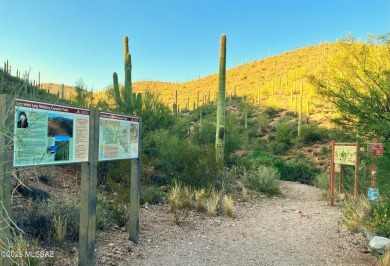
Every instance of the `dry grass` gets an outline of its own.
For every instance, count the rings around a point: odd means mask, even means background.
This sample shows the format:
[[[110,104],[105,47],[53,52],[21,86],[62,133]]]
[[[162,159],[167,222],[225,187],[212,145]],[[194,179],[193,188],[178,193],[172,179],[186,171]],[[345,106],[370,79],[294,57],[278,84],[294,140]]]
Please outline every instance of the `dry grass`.
[[[207,194],[206,189],[202,188],[199,190],[195,191],[195,205],[196,209],[198,212],[202,212],[206,210],[206,204]]]
[[[243,186],[242,189],[242,200],[245,202],[249,201],[248,200],[248,192],[247,188]]]
[[[207,214],[211,216],[215,216],[217,215],[218,205],[220,197],[219,197],[218,193],[215,192],[214,191],[206,201],[206,208]]]
[[[371,207],[369,200],[364,196],[359,197],[357,201],[355,201],[351,195],[347,195],[345,200],[344,203],[344,207],[343,211],[344,215],[343,222],[351,232],[356,232],[363,227],[364,223],[365,220],[368,214]]]
[[[223,207],[225,212],[227,216],[232,217],[233,217],[234,201],[232,197],[233,196],[229,196],[225,195],[223,199]]]
[[[56,245],[61,247],[63,245],[66,233],[67,225],[67,221],[60,216],[55,216],[53,217],[54,235],[54,241]]]
[[[177,210],[184,209],[190,209],[193,205],[193,201],[194,193],[192,189],[183,185],[179,183],[175,183],[175,185],[173,186],[169,195],[169,202],[171,211],[173,212]]]
[[[379,260],[377,265],[380,266],[389,266],[390,264],[390,250],[386,252],[380,260]]]

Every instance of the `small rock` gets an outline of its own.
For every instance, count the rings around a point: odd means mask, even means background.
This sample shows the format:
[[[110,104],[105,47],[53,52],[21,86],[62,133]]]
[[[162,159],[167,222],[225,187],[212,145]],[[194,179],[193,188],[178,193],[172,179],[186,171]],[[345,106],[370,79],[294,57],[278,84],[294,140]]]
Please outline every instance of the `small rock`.
[[[112,242],[107,245],[111,247],[114,246],[114,242],[113,244]]]
[[[126,227],[121,227],[121,229],[119,229],[123,232],[126,232]]]
[[[369,242],[369,247],[374,250],[378,252],[383,254],[388,250],[390,250],[390,239],[383,237],[378,236],[374,236]]]

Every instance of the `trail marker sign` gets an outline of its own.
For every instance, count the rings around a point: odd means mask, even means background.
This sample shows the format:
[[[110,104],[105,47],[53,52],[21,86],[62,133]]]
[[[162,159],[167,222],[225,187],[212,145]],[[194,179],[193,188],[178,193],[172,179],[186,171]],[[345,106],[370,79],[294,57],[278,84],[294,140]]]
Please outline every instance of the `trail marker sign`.
[[[382,143],[369,143],[368,146],[368,150],[371,154],[373,156],[383,156],[384,150],[383,146],[384,147]]]

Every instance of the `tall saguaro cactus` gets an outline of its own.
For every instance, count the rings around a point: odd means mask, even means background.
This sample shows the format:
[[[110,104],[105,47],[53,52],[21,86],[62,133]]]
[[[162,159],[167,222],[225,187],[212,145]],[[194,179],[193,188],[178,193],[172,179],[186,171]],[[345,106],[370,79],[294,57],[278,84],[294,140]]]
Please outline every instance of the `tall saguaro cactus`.
[[[113,73],[113,77],[114,89],[115,100],[117,104],[122,111],[126,113],[133,114],[134,113],[138,115],[142,112],[142,94],[140,93],[136,94],[132,92],[132,87],[131,72],[132,68],[131,61],[131,54],[129,53],[128,42],[128,38],[126,35],[124,38],[124,59],[125,65],[124,63],[125,77],[125,83],[123,92],[121,93],[119,86],[118,80],[118,76],[116,72]]]
[[[225,136],[225,95],[226,73],[226,35],[222,34],[220,41],[220,51],[219,74],[219,86],[217,104],[217,111],[216,134],[216,139],[215,143],[216,153],[216,158],[217,162],[223,164],[224,160]]]

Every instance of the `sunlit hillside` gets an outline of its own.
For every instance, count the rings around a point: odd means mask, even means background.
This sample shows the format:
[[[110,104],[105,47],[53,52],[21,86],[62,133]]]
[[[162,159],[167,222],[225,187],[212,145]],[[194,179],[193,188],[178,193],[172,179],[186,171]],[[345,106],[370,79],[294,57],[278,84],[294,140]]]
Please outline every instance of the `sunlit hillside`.
[[[303,110],[306,113],[310,111],[311,115],[320,114],[315,109],[316,104],[319,99],[315,95],[314,88],[308,83],[307,75],[319,73],[325,65],[326,60],[337,48],[336,43],[327,43],[314,46],[310,46],[263,59],[246,63],[227,70],[226,77],[226,92],[227,96],[244,96],[249,101],[256,105],[263,106],[272,106],[295,111],[300,101],[300,92],[303,92],[302,98]],[[204,77],[184,83],[174,83],[154,81],[141,81],[133,83],[133,91],[143,93],[149,91],[159,95],[161,101],[168,105],[171,109],[176,100],[176,94],[179,110],[187,109],[191,109],[209,101],[215,101],[218,88],[218,74],[217,69],[215,74]],[[75,87],[65,85],[63,90],[63,85],[59,84],[46,83],[41,85],[41,88],[62,98],[62,94],[65,99],[72,99],[75,94]],[[106,91],[94,92],[95,100],[103,99],[109,101],[113,101],[113,97],[107,95]]]
[[[312,112],[317,100],[314,93],[314,88],[307,82],[307,74],[315,74],[320,71],[329,55],[336,49],[336,45],[327,43],[314,46],[310,46],[290,52],[256,61],[246,63],[228,70],[226,76],[226,92],[227,96],[245,96],[252,104],[272,106],[293,110],[296,108],[296,104],[300,98],[299,96],[301,88],[303,92],[303,110],[307,111],[307,107],[309,102],[309,111]],[[133,83],[133,91],[142,93],[150,91],[159,95],[162,101],[171,107],[176,100],[176,91],[178,99],[179,109],[192,109],[206,101],[215,101],[218,87],[218,73],[184,83],[171,83],[151,81],[143,81]]]

